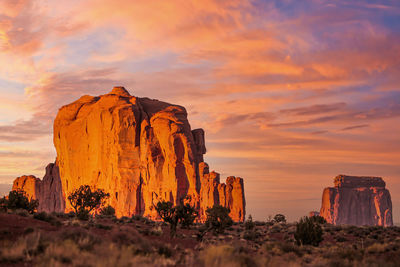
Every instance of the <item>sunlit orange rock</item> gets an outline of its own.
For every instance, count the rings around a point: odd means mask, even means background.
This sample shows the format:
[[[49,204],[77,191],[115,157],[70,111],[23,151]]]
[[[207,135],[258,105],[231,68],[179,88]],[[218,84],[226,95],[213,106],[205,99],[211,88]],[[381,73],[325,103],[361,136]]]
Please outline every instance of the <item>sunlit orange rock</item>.
[[[25,191],[26,195],[29,199],[36,199],[39,194],[39,189],[40,179],[32,175],[27,175],[29,176],[23,175],[25,176],[18,177],[14,180],[12,188],[12,190],[16,190],[21,191],[19,190]]]
[[[335,187],[324,188],[320,216],[324,217],[328,223],[337,224],[366,225],[393,226],[392,213],[392,205],[390,193],[385,187],[385,183],[381,177],[362,177],[339,175],[334,180]]]
[[[177,205],[183,199],[188,197],[190,203],[200,210],[204,205],[201,201],[207,201],[206,207],[219,203],[220,197],[237,220],[243,220],[245,212],[243,181],[239,178],[228,178],[224,196],[214,198],[207,196],[208,192],[215,191],[214,182],[210,183],[208,178],[203,181],[208,170],[204,170],[203,154],[206,152],[203,129],[191,130],[185,108],[156,100],[131,96],[123,87],[115,87],[110,93],[98,97],[86,96],[60,109],[54,123],[54,144],[56,148],[63,198],[67,211],[71,210],[69,203],[65,200],[69,194],[83,184],[102,189],[110,193],[109,204],[116,208],[116,216],[128,216],[139,214],[153,218],[157,217],[154,207],[158,201],[165,200],[170,201]],[[215,182],[219,190],[219,178]]]
[[[226,183],[220,183],[220,174],[213,172],[209,173],[209,168],[207,164],[202,161],[199,165],[200,178],[201,182],[200,199],[200,214],[203,221],[206,217],[206,210],[216,205],[221,205],[230,209],[230,217],[235,221],[244,221],[245,217],[245,205],[244,190],[243,179],[231,176],[226,179]]]
[[[63,197],[62,191],[61,180],[60,180],[58,167],[56,163],[49,163],[46,168],[46,173],[42,180],[31,175],[29,176],[22,176],[15,179],[13,185],[12,190],[23,190],[26,194],[29,199],[35,199],[39,201],[38,211],[53,212],[63,212],[65,208],[65,201]]]

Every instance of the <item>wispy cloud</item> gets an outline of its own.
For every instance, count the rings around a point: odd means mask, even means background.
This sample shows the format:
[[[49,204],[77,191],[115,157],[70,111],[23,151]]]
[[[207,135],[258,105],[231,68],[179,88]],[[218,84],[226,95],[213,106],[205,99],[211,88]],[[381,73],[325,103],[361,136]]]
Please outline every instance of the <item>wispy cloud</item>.
[[[363,124],[361,125],[357,125],[346,127],[341,129],[342,131],[346,131],[356,129],[365,128],[370,126],[367,124]]]

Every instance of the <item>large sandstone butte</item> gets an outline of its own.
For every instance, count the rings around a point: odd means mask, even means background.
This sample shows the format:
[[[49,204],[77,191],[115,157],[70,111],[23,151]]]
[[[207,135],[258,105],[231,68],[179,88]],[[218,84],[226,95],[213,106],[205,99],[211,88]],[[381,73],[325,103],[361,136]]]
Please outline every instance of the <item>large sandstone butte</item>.
[[[54,143],[57,153],[56,165],[52,166],[58,172],[48,175],[60,182],[54,186],[34,178],[24,183],[22,177],[15,180],[14,185],[29,192],[36,192],[31,195],[37,197],[41,203],[40,209],[48,211],[72,210],[70,204],[66,200],[68,195],[80,186],[86,184],[110,192],[109,204],[116,208],[116,216],[128,216],[138,214],[152,218],[158,218],[153,205],[162,200],[170,201],[177,205],[183,198],[199,210],[201,220],[205,220],[205,209],[217,204],[230,208],[232,218],[236,221],[243,221],[245,217],[245,204],[243,179],[238,177],[228,177],[226,183],[220,183],[219,173],[209,172],[208,165],[202,160],[206,150],[203,129],[191,130],[184,107],[146,98],[133,97],[124,87],[115,87],[110,93],[97,97],[84,95],[78,100],[60,109],[54,123]],[[48,192],[58,192],[49,197]],[[53,197],[60,192],[62,197]]]
[[[390,193],[385,187],[385,183],[381,177],[363,177],[340,175],[334,179],[335,187],[329,187],[324,189],[322,199],[322,204],[320,212],[320,216],[324,217],[328,223],[337,224],[364,225],[393,226],[392,213],[392,205]]]

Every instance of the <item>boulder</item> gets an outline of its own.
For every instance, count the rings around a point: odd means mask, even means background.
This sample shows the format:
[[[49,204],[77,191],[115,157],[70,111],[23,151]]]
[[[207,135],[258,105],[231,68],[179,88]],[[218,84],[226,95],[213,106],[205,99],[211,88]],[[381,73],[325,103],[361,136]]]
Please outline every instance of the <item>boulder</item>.
[[[334,180],[335,187],[329,187],[324,189],[322,199],[322,203],[320,212],[320,216],[324,217],[328,223],[335,224],[366,225],[389,226],[393,226],[392,211],[392,205],[390,193],[385,187],[385,183],[381,177],[359,177],[355,176],[339,175]]]

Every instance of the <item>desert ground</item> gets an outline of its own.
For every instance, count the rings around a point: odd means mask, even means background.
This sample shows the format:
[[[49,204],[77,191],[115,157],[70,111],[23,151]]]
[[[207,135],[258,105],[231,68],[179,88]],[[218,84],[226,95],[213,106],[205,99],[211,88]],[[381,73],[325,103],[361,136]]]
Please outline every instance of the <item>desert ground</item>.
[[[41,213],[33,215],[21,210],[16,212],[0,214],[0,266],[7,266],[400,266],[400,227],[338,226],[323,224],[323,241],[317,246],[297,245],[294,238],[296,223],[278,223],[273,220],[235,223],[221,234],[209,232],[200,239],[199,234],[202,224],[195,224],[189,229],[178,228],[175,238],[170,236],[169,227],[166,223],[152,221],[140,216],[117,218],[113,216],[97,216],[85,221],[76,219],[72,214],[55,213],[51,214]]]

